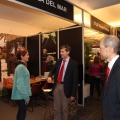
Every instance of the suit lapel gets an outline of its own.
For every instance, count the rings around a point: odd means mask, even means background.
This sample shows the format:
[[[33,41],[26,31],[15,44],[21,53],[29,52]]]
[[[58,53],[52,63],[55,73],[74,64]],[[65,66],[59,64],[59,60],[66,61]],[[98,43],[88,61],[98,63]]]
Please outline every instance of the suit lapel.
[[[59,73],[60,67],[63,59],[60,59],[58,66],[57,73]]]
[[[111,76],[115,73],[113,72],[117,70],[114,70],[118,68],[118,64],[120,61],[120,56],[115,62],[111,70],[108,78],[108,82],[105,89],[104,90],[104,96],[105,94],[105,93],[109,85],[111,80],[112,80],[111,77]]]
[[[66,69],[65,76],[70,69],[71,65],[72,61],[71,63],[71,58],[70,58]]]
[[[115,62],[112,68],[108,78],[108,84],[109,82],[111,79],[110,79],[113,74],[114,74],[114,70],[118,68],[118,62],[120,62],[120,56]]]

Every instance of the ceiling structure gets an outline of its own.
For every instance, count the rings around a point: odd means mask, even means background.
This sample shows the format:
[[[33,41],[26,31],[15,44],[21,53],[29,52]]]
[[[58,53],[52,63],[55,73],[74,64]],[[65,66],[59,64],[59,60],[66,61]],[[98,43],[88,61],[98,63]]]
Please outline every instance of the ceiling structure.
[[[59,29],[65,28],[70,26],[74,26],[75,24],[75,23],[67,21],[63,19],[38,11],[28,8],[18,5],[17,5],[6,0],[0,0],[0,33],[4,33],[16,35],[21,36],[28,36],[40,33],[41,32],[43,33],[48,32],[55,31]],[[65,0],[74,4],[87,11],[89,11],[90,14],[106,23],[110,25],[116,26],[116,25],[112,23],[119,23],[116,27],[120,27],[120,15],[118,12],[120,11],[120,4],[119,0],[109,0],[105,0],[101,2],[100,0],[94,0],[90,1],[86,0]],[[100,39],[105,34],[100,34],[97,32],[86,28],[84,33],[85,37],[89,37],[89,39]],[[94,34],[93,36],[91,33],[92,31]]]
[[[119,14],[120,8],[120,0],[101,0],[103,1],[99,0],[66,0],[74,4],[87,11],[89,11],[90,14],[104,22],[110,25],[111,26],[116,27],[120,27],[120,12]]]
[[[120,12],[119,14],[120,8],[120,0],[101,0],[103,1],[99,0],[65,0],[68,1],[81,8],[87,11],[92,15],[97,18],[113,27],[117,27],[117,28],[120,32]],[[97,31],[85,28],[84,34],[85,38],[85,41],[94,41],[99,40],[105,36],[105,34],[98,32]]]
[[[84,41],[86,42],[90,42],[95,43],[97,40],[99,42],[105,35],[106,34],[93,30],[88,28],[84,28]]]

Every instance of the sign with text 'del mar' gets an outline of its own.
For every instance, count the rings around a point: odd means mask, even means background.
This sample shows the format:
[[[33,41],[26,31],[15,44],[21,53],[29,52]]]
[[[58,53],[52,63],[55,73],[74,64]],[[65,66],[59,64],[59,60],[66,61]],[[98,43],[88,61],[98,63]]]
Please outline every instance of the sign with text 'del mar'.
[[[8,1],[14,2],[18,4],[23,3],[20,5],[26,5],[27,7],[32,6],[30,7],[36,8],[40,10],[43,10],[56,15],[73,21],[73,5],[69,3],[64,0],[18,0],[14,1],[10,0]]]

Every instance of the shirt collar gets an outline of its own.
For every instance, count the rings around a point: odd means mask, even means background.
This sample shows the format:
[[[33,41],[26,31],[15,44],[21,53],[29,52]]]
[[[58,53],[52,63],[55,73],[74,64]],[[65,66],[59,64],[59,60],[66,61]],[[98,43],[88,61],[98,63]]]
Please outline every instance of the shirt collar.
[[[109,69],[111,70],[116,60],[118,59],[119,55],[118,55],[114,57],[108,64]]]
[[[65,60],[67,63],[69,61],[70,57],[66,58],[68,59],[62,59]]]

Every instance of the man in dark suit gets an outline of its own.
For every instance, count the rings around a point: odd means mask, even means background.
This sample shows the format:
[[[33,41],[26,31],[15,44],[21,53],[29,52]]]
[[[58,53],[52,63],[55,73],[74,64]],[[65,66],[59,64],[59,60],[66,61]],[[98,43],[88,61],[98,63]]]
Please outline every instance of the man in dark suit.
[[[74,101],[76,96],[78,81],[78,64],[71,58],[70,58],[69,54],[71,50],[71,47],[68,45],[62,45],[60,48],[60,52],[61,58],[57,60],[57,61],[53,68],[50,72],[49,76],[47,80],[49,83],[53,81],[52,80],[51,78],[54,74],[54,85],[53,89],[54,103],[54,120],[67,120],[68,118],[68,106],[70,101]],[[64,63],[64,68],[63,73],[61,79],[60,78],[61,70]]]
[[[100,42],[100,51],[101,57],[102,59],[107,61],[108,62],[108,66],[110,70],[109,75],[107,78],[105,88],[103,94],[103,120],[120,120],[120,58],[118,54],[119,53],[120,41],[117,37],[112,35],[107,35],[109,36],[105,36]]]

